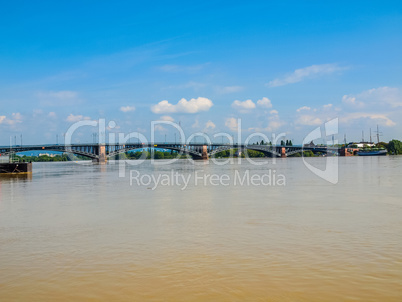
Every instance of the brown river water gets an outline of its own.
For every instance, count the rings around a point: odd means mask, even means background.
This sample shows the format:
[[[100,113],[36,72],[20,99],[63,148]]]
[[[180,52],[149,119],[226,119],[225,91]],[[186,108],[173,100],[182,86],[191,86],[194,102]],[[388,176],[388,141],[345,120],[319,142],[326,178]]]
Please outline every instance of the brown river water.
[[[373,301],[402,301],[402,156],[339,158],[339,183],[331,184],[309,171],[300,158],[270,160],[261,166],[246,162],[221,165],[209,161],[193,163],[183,160],[165,165],[156,165],[147,160],[140,165],[122,167],[112,161],[106,165],[67,163],[34,163],[32,176],[0,176],[0,301]],[[311,165],[323,166],[326,158],[310,158]],[[249,176],[255,178],[250,182],[242,181]],[[183,179],[190,179],[184,188]],[[153,182],[159,177],[160,183]]]

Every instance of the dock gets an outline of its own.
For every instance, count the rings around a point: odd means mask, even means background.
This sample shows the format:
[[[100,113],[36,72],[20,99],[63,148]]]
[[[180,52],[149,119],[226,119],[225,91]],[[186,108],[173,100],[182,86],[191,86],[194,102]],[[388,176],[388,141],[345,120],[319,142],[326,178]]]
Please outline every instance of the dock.
[[[0,163],[0,172],[1,174],[6,173],[18,174],[25,173],[32,173],[32,163],[21,163],[18,162],[14,163]]]

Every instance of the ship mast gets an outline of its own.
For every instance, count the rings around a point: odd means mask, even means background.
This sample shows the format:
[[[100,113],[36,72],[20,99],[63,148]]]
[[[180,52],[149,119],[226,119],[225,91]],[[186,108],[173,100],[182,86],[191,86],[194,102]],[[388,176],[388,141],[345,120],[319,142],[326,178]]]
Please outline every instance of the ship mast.
[[[379,130],[378,123],[377,125],[377,131],[375,131],[377,136],[377,141],[379,144],[380,140],[380,136],[382,136],[382,134]]]

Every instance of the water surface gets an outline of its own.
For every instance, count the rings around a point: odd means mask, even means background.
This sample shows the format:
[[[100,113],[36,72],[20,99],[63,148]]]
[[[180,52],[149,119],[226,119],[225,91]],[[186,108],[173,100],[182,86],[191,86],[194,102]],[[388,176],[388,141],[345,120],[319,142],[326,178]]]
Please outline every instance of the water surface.
[[[246,162],[221,165],[199,162],[195,165],[184,160],[170,165],[152,165],[149,160],[139,166],[127,166],[126,177],[119,177],[119,166],[113,162],[106,165],[81,165],[73,163],[34,163],[32,177],[0,177],[0,301],[402,301],[402,157],[339,158],[339,183],[334,185],[322,180],[307,169],[300,158],[280,159],[258,166]],[[158,176],[173,173],[192,178],[185,190],[181,185],[160,185],[154,191],[152,184],[139,186],[134,182],[130,185],[130,170],[135,170],[142,175]],[[269,172],[284,175],[286,185],[232,185],[237,172],[243,176],[246,171],[252,175],[263,175]],[[229,175],[229,185],[193,182],[197,175]],[[311,158],[313,164],[323,166],[326,158]]]

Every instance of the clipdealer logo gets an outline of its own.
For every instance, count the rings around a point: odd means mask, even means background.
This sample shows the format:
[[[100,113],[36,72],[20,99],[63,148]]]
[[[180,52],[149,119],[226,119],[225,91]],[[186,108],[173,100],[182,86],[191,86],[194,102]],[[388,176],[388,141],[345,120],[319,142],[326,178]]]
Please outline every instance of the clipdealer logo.
[[[156,133],[162,126],[169,127],[178,134],[177,141],[175,136],[175,145],[188,146],[192,144],[194,139],[201,137],[205,146],[211,145],[213,141],[226,141],[226,144],[222,144],[224,150],[236,149],[241,145],[245,154],[248,152],[248,146],[253,146],[250,143],[253,138],[260,138],[274,148],[270,151],[272,157],[255,160],[247,155],[243,160],[240,156],[236,158],[233,151],[230,153],[229,158],[223,159],[218,159],[210,156],[210,160],[202,163],[192,159],[188,154],[192,151],[184,148],[177,148],[176,156],[170,159],[161,161],[157,160],[153,157],[154,152],[150,152],[151,156],[150,161],[152,165],[169,165],[181,159],[185,156],[186,160],[192,162],[194,166],[198,166],[207,164],[211,161],[218,166],[229,164],[233,164],[236,159],[239,164],[244,160],[253,165],[258,166],[271,164],[275,165],[277,160],[276,157],[280,155],[274,147],[283,147],[278,143],[286,137],[286,133],[281,133],[277,135],[273,132],[270,140],[266,134],[258,132],[250,134],[244,140],[242,136],[241,119],[238,118],[236,135],[222,132],[213,134],[212,136],[199,132],[186,136],[180,124],[168,121],[151,121],[151,138],[150,142],[142,133],[136,132],[126,133],[114,131],[118,128],[113,120],[106,123],[104,119],[77,122],[70,126],[65,135],[65,147],[67,152],[72,156],[76,151],[74,151],[73,137],[77,130],[83,127],[88,127],[97,128],[99,140],[96,145],[103,146],[111,145],[118,146],[123,146],[130,144],[130,140],[134,139],[137,143],[135,147],[129,150],[139,150],[146,151],[146,148],[157,148],[156,139]],[[338,156],[327,156],[325,160],[325,166],[324,170],[315,167],[312,162],[308,161],[302,156],[303,164],[313,173],[322,179],[332,184],[338,184]],[[306,145],[315,140],[326,140],[327,147],[330,143],[337,143],[337,141],[328,139],[328,137],[338,134],[338,117],[325,123],[322,128],[318,127],[309,133],[303,140],[300,152],[304,152]],[[135,160],[131,160],[124,158],[119,158],[118,163],[119,169],[119,177],[125,177],[129,167],[138,166],[148,159],[146,153],[148,152],[142,152],[141,156]],[[262,146],[256,145],[253,149],[263,151],[267,145]],[[115,156],[126,151],[122,148],[120,151],[112,153]],[[88,161],[78,161],[79,164],[88,164]],[[104,154],[104,157],[111,156],[110,152],[109,155]],[[289,148],[289,145],[282,148]]]

